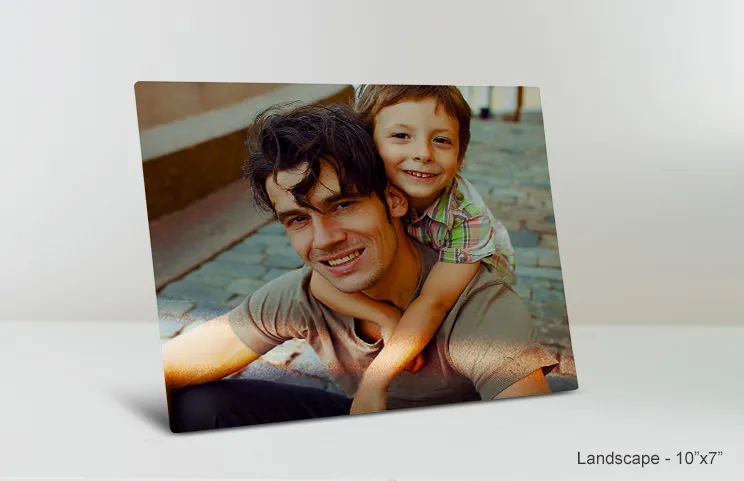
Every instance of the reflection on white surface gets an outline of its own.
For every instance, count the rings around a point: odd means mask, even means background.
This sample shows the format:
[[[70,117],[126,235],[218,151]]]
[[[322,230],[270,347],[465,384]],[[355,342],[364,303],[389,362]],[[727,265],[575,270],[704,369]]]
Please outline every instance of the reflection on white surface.
[[[0,322],[0,363],[3,373],[0,419],[0,476],[124,478],[128,477],[311,478],[349,479],[349,473],[358,473],[362,452],[373,452],[381,461],[365,470],[366,479],[387,479],[393,469],[397,479],[458,479],[482,477],[483,466],[463,460],[496,458],[501,470],[518,475],[529,465],[528,479],[591,479],[605,470],[576,465],[577,451],[659,452],[669,457],[681,450],[722,450],[725,454],[704,472],[706,476],[727,473],[740,464],[741,434],[744,430],[744,386],[736,372],[744,328],[572,327],[579,385],[577,391],[546,396],[371,415],[179,435],[172,434],[167,427],[157,323],[59,322]],[[662,464],[643,469],[679,479],[699,479],[702,470]],[[451,464],[415,461],[445,457],[464,461]],[[624,474],[636,473],[626,466]]]

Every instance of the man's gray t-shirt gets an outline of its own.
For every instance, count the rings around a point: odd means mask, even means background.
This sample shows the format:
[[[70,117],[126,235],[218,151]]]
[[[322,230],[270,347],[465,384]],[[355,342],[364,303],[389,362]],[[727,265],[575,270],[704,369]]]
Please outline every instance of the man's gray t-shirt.
[[[534,325],[524,303],[505,283],[501,274],[482,264],[478,272],[448,314],[432,341],[423,351],[426,364],[418,373],[402,372],[390,383],[388,409],[443,404],[492,398],[508,386],[541,367],[547,374],[558,362],[537,342]],[[365,370],[382,348],[382,340],[371,344],[363,340],[357,333],[355,320],[331,310],[312,296],[309,287],[312,268],[305,266],[271,281],[246,299],[227,315],[231,326],[248,348],[261,355],[290,339],[305,339],[318,355],[334,380],[349,397],[353,397]],[[414,298],[418,295],[431,268],[437,261],[437,252],[415,241],[420,255],[422,269]]]

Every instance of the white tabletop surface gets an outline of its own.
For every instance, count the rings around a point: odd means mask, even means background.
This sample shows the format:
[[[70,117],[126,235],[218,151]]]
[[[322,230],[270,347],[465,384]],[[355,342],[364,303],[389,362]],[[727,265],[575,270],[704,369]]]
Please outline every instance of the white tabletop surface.
[[[579,385],[578,391],[538,397],[323,420],[175,435],[167,427],[157,323],[136,322],[0,322],[0,364],[3,373],[0,400],[0,477],[125,479],[129,478],[374,479],[651,479],[736,479],[735,471],[744,472],[744,386],[741,369],[744,328],[636,327],[573,327],[572,333]],[[655,454],[672,461],[647,467],[577,465],[579,450],[583,456],[590,453]],[[712,465],[677,465],[676,453],[688,451],[722,451]]]

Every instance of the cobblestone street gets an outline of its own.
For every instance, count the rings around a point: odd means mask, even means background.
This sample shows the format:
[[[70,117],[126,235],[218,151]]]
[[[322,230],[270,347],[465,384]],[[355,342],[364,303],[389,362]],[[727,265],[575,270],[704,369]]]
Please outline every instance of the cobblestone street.
[[[516,252],[516,291],[527,303],[537,326],[539,339],[561,361],[556,374],[572,378],[576,376],[571,346],[546,155],[543,127],[539,122],[514,124],[473,118],[472,138],[462,174],[474,184],[493,212],[507,227]],[[181,279],[169,284],[158,293],[161,338],[163,342],[191,329],[200,323],[226,312],[268,281],[290,270],[301,266],[302,262],[290,245],[281,224],[270,223],[218,255]],[[319,386],[332,391],[339,391],[328,378],[318,358],[302,341],[291,341],[273,350],[237,376],[283,380],[298,384]]]

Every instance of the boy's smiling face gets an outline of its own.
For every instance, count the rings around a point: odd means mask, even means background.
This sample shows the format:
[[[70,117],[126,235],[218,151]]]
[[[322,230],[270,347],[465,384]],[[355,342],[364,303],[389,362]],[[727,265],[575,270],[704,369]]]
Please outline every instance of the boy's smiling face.
[[[385,164],[386,174],[391,182],[405,192],[409,197],[409,202],[420,212],[429,207],[441,194],[457,173],[461,164],[459,158],[459,121],[451,116],[433,99],[427,99],[406,101],[381,109],[375,118],[374,141]]]

